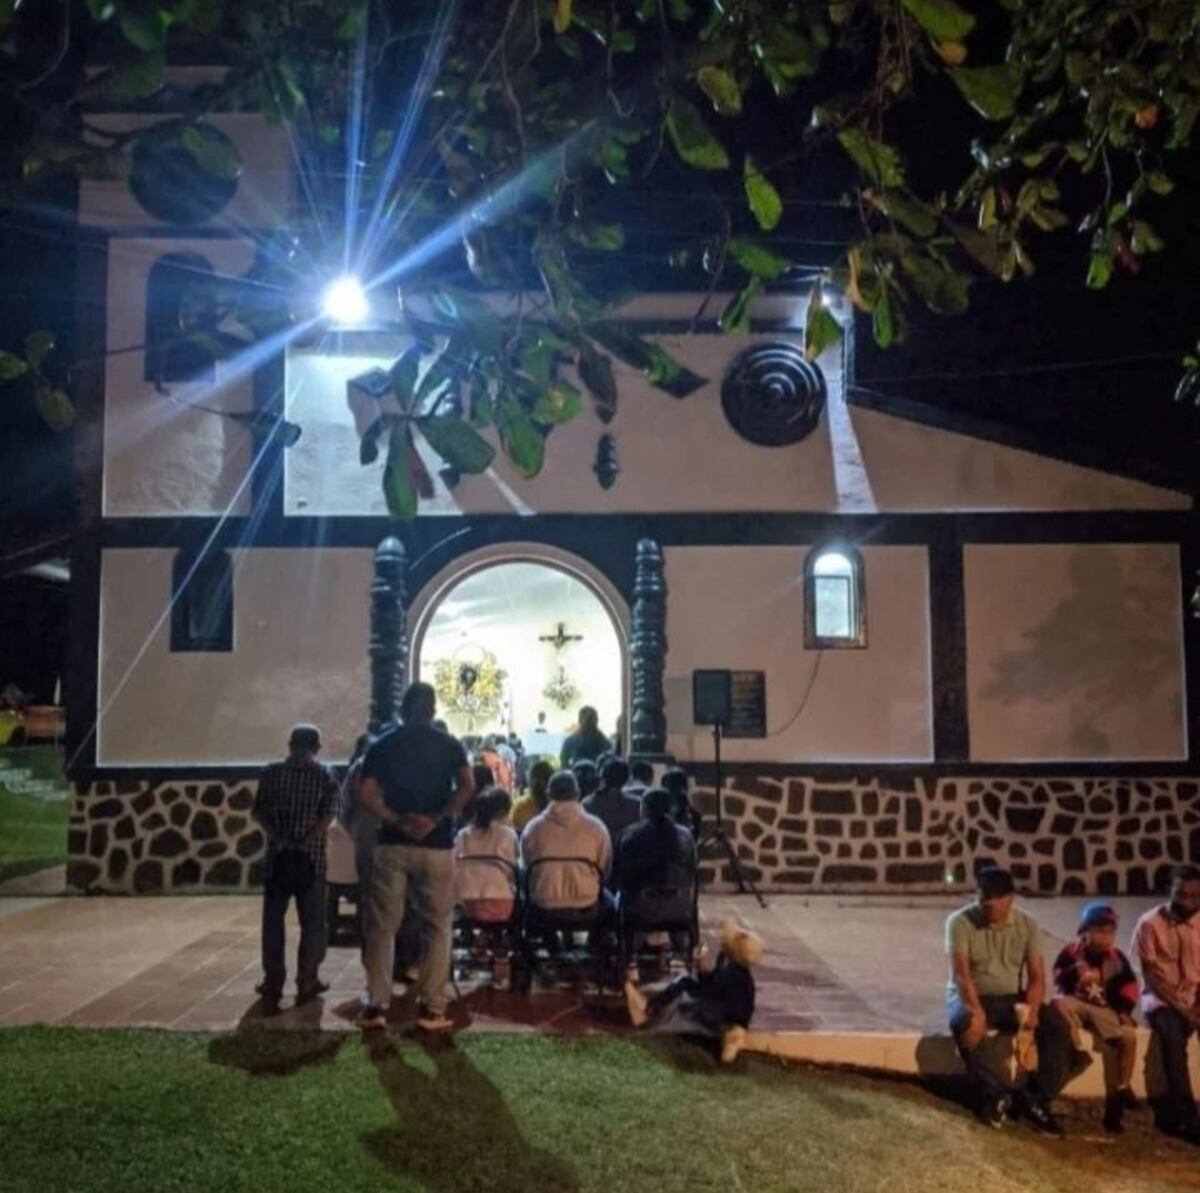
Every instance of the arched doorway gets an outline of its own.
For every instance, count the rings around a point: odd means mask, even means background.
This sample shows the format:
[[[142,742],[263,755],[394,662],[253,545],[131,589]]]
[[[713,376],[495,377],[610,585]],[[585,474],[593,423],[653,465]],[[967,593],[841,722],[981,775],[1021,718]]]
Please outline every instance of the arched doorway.
[[[574,725],[579,706],[589,703],[599,711],[601,727],[611,735],[626,710],[628,608],[610,583],[591,566],[566,553],[533,545],[508,545],[486,549],[455,561],[426,586],[413,603],[411,676],[432,683],[438,691],[440,714],[457,736],[476,737],[504,730],[528,739],[541,718],[554,739]]]

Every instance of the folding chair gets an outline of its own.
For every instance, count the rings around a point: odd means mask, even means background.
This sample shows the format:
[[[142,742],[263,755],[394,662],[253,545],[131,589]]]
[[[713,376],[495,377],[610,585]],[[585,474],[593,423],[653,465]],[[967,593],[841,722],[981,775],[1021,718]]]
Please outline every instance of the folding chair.
[[[468,960],[474,960],[476,955],[473,951],[474,940],[481,934],[488,943],[487,956],[494,970],[498,958],[497,945],[502,942],[507,948],[510,961],[520,950],[520,909],[518,873],[514,862],[497,855],[463,855],[455,858],[455,865],[486,865],[500,870],[506,874],[513,899],[513,909],[509,919],[503,921],[475,919],[471,917],[461,905],[456,909],[455,930],[458,947],[466,951]]]
[[[622,975],[637,958],[636,941],[639,935],[661,932],[670,933],[672,940],[672,950],[678,952],[677,937],[685,938],[684,966],[690,973],[699,939],[698,895],[699,891],[698,863],[694,856],[690,861],[675,863],[668,868],[667,879],[663,884],[645,887],[629,898],[622,896],[619,903],[618,956],[619,968]]]
[[[613,920],[612,910],[605,893],[603,872],[593,860],[579,857],[547,857],[538,859],[524,869],[521,876],[521,945],[523,985],[527,991],[536,967],[537,939],[561,932],[573,934],[582,931],[588,932],[589,952],[595,962],[597,983],[603,991],[605,965],[610,959],[609,945]],[[597,892],[596,901],[588,907],[573,909],[557,909],[540,907],[534,904],[531,894],[533,876],[541,866],[584,866],[594,874]]]

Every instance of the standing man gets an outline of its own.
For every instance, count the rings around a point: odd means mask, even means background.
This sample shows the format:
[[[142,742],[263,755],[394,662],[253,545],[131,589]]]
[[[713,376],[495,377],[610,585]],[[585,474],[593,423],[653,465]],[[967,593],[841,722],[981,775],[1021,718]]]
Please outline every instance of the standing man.
[[[578,728],[566,738],[562,745],[560,759],[561,766],[566,769],[578,760],[589,760],[594,762],[603,754],[612,750],[611,742],[598,727],[599,717],[596,709],[590,706],[584,706],[578,712]]]
[[[298,723],[289,733],[288,758],[265,767],[259,781],[252,813],[266,834],[262,926],[262,960],[264,979],[257,988],[266,1014],[277,1014],[286,978],[285,914],[290,900],[294,898],[301,925],[297,961],[297,1006],[311,1000],[329,989],[318,977],[326,946],[326,833],[336,811],[338,784],[330,770],[316,760],[322,743],[317,727]]]
[[[947,995],[949,1025],[979,1099],[978,1115],[987,1125],[1002,1126],[1011,1109],[1019,1110],[1038,1129],[1061,1136],[1064,1129],[1049,1107],[1067,1077],[1071,1043],[1069,1026],[1058,1010],[1043,1006],[1046,984],[1040,930],[1034,918],[1014,907],[1015,889],[1011,873],[996,866],[979,871],[977,901],[952,914],[946,921],[946,951],[951,961]],[[986,1065],[978,1051],[989,1029],[1024,1033],[1037,1039],[1039,1061],[1023,1088],[1018,1089]]]
[[[474,796],[475,782],[463,746],[458,740],[432,726],[437,706],[434,689],[426,683],[410,683],[401,701],[402,724],[376,741],[365,756],[359,800],[381,823],[368,902],[366,963],[369,1001],[359,1022],[364,1029],[384,1028],[392,991],[395,939],[409,904],[424,945],[417,984],[420,1003],[417,1025],[428,1031],[444,1031],[453,1025],[446,1015],[446,987],[450,976],[452,923],[455,898],[453,859],[454,819]]]
[[[1141,1009],[1161,1047],[1167,1092],[1156,1108],[1157,1123],[1164,1132],[1200,1145],[1200,1125],[1188,1067],[1189,1038],[1200,1029],[1200,920],[1200,866],[1184,864],[1173,871],[1169,901],[1147,912],[1136,924],[1131,947],[1142,973]]]

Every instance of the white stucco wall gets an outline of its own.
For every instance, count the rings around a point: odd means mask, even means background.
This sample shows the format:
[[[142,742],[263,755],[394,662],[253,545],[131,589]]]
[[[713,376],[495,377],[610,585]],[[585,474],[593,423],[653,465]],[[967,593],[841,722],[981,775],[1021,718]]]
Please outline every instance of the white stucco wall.
[[[369,696],[368,643],[368,593],[372,570],[372,551],[346,549],[253,549],[234,553],[234,650],[229,653],[170,653],[169,606],[173,552],[168,550],[110,550],[102,554],[97,762],[101,765],[258,763],[281,755],[290,724],[310,719],[323,729],[326,759],[345,758],[366,723]]]
[[[105,378],[103,502],[106,517],[244,514],[250,509],[252,494],[247,472],[252,459],[253,437],[248,429],[216,415],[192,408],[196,403],[219,410],[248,412],[253,409],[253,374],[243,363],[218,362],[215,381],[168,385],[164,394],[145,378],[147,281],[154,264],[166,255],[187,252],[204,256],[217,274],[242,274],[255,259],[252,240],[117,238],[110,242],[107,284],[107,352]]]
[[[851,407],[851,420],[878,508],[885,510],[937,511],[948,510],[1018,510],[1190,509],[1192,502],[1187,495],[909,421],[875,411]]]
[[[928,761],[933,751],[929,638],[927,552],[920,547],[866,547],[861,551],[866,574],[868,648],[819,652],[804,650],[803,566],[808,547],[671,547],[665,552],[668,601],[666,685],[669,751],[684,760],[709,761],[713,749],[709,730],[692,726],[691,682],[693,669],[722,668],[766,671],[768,739],[727,740],[722,753],[727,760],[799,761]]]
[[[1098,545],[968,546],[964,554],[971,756],[978,761],[1121,760],[1164,760],[1186,758],[1182,626],[1182,585],[1177,548],[1169,545]]]

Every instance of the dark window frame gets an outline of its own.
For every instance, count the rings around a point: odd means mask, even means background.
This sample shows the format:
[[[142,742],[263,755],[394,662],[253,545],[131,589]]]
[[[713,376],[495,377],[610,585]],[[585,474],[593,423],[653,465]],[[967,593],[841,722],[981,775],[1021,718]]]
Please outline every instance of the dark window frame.
[[[839,541],[828,541],[813,547],[805,557],[803,590],[804,610],[804,645],[806,650],[849,649],[866,649],[868,644],[865,569],[861,555],[853,546]],[[850,612],[853,625],[851,634],[846,636],[824,636],[817,633],[816,564],[821,558],[830,554],[842,555],[851,564],[852,606]]]
[[[231,653],[234,647],[233,594],[233,569],[230,551],[214,550],[199,556],[183,551],[176,552],[172,567],[170,646],[171,653]]]

